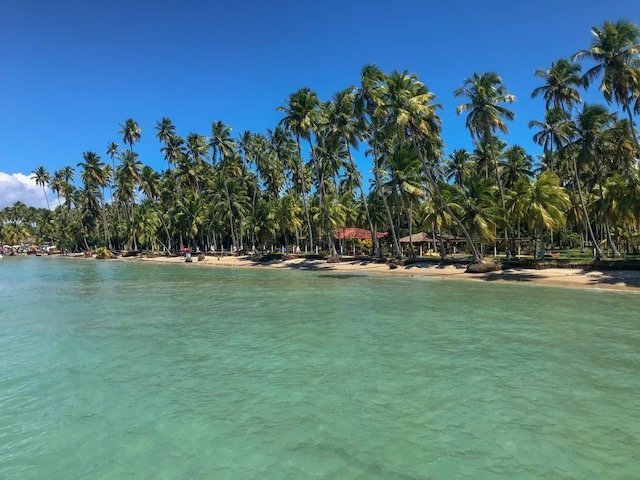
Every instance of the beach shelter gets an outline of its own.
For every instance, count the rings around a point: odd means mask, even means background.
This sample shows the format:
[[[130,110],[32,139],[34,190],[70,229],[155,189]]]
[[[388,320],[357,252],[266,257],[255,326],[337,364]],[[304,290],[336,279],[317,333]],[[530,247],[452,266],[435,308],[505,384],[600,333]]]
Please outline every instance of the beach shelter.
[[[403,237],[398,240],[402,243],[426,243],[433,242],[432,238],[428,234],[423,232],[419,232],[419,233],[408,236]]]
[[[333,235],[335,240],[342,241],[345,246],[347,240],[362,240],[371,239],[372,237],[371,231],[367,229],[353,228],[342,228],[333,230]],[[379,240],[385,237],[389,234],[386,232],[376,232],[376,236]],[[355,256],[355,242],[353,245],[353,251]]]

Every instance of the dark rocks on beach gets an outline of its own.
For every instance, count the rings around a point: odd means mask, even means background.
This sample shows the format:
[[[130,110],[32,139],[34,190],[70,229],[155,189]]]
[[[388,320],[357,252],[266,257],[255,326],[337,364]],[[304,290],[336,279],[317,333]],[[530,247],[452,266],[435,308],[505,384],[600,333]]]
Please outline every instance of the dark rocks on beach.
[[[477,274],[486,273],[497,271],[502,268],[496,263],[492,261],[482,259],[482,260],[475,261],[468,266],[465,273],[473,273]]]
[[[199,254],[197,258],[199,262],[200,261],[204,261],[205,259],[205,254],[201,253],[202,254]]]
[[[326,263],[339,263],[340,261],[340,257],[336,256],[330,256],[332,257],[328,257],[326,261],[328,262]]]
[[[387,263],[388,266],[390,270],[396,269],[398,268],[398,264],[394,262],[391,262]]]

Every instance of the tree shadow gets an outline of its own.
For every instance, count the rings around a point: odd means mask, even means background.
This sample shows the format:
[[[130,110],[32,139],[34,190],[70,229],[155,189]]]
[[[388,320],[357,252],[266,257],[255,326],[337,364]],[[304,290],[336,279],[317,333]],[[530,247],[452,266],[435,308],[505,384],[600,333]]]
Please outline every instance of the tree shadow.
[[[502,271],[496,272],[491,272],[477,278],[486,281],[492,281],[501,280],[513,282],[519,281],[520,282],[529,282],[537,280],[544,278],[542,275],[538,275],[534,273],[518,271],[516,272],[508,271],[510,272]]]
[[[601,270],[603,271],[586,269],[581,272],[588,275],[590,273],[594,275],[589,275],[589,285],[611,285],[631,287],[636,288],[640,288],[640,272],[636,270]]]

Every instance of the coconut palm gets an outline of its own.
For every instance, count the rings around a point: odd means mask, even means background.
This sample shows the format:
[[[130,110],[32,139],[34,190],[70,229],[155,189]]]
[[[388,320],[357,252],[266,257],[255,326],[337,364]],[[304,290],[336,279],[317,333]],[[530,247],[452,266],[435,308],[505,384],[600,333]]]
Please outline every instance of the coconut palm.
[[[300,138],[307,140],[310,146],[311,152],[311,162],[314,168],[318,181],[319,177],[313,156],[313,147],[311,143],[311,133],[318,122],[319,118],[319,112],[318,108],[320,104],[316,93],[305,87],[298,90],[290,95],[285,106],[279,106],[278,110],[284,114],[284,117],[280,120],[279,125],[281,125],[294,135],[298,148],[298,155],[302,159],[301,143]],[[307,219],[307,223],[310,246],[313,250],[313,233],[311,224],[306,192],[303,187],[301,190],[305,212]]]
[[[421,162],[412,144],[407,143],[398,145],[390,155],[383,157],[383,166],[385,170],[383,176],[387,180],[382,186],[393,193],[396,197],[397,228],[399,231],[401,223],[400,219],[403,208],[406,213],[407,225],[410,238],[410,248],[413,253],[413,242],[412,242],[414,207],[425,194],[423,187],[425,181]]]
[[[584,73],[583,80],[586,86],[601,76],[600,89],[607,103],[614,101],[627,113],[629,121],[630,133],[636,145],[636,150],[640,153],[640,147],[635,129],[631,107],[632,101],[640,95],[640,28],[633,23],[625,20],[620,20],[614,23],[607,21],[600,27],[592,27],[593,38],[590,47],[576,53],[573,59],[586,58],[597,63]]]
[[[31,178],[34,180],[37,185],[41,186],[44,194],[47,206],[47,209],[50,209],[48,198],[46,191],[46,188],[49,184],[51,180],[51,177],[48,171],[42,166],[40,166],[35,169]]]
[[[504,181],[504,185],[508,188],[512,188],[521,179],[528,179],[532,178],[534,174],[532,169],[533,163],[532,157],[519,145],[515,145],[505,150],[501,164],[502,174]]]
[[[471,157],[467,151],[463,149],[456,149],[451,154],[445,168],[445,175],[448,181],[453,181],[457,186],[462,187],[465,181],[471,177],[474,167]]]
[[[455,111],[459,114],[467,112],[466,125],[472,137],[482,145],[489,145],[492,141],[494,133],[498,130],[504,133],[509,132],[505,121],[514,119],[515,115],[512,111],[500,104],[507,104],[515,102],[515,96],[509,93],[503,84],[500,76],[493,72],[487,72],[480,74],[474,73],[472,77],[466,79],[464,85],[453,92],[456,97],[465,97],[470,101],[459,105]],[[506,201],[505,194],[498,164],[497,156],[491,155],[490,157],[498,186],[503,210],[506,211]],[[507,227],[504,232],[506,246],[508,238]]]
[[[415,75],[410,75],[405,72],[394,72],[385,81],[386,86],[381,95],[381,108],[388,112],[386,119],[386,126],[395,125],[394,129],[406,136],[412,141],[421,160],[424,172],[432,194],[440,205],[453,220],[463,233],[472,253],[474,262],[481,260],[482,255],[473,242],[470,234],[464,224],[453,211],[444,197],[434,174],[437,161],[441,158],[440,118],[436,114],[437,106],[434,102],[434,96]]]
[[[571,111],[574,106],[582,102],[578,87],[582,86],[583,82],[580,74],[581,70],[580,65],[566,59],[561,59],[552,63],[550,68],[545,70],[539,69],[535,71],[535,76],[544,80],[545,84],[534,89],[531,95],[532,98],[542,95],[546,102],[546,108],[548,111],[551,107],[567,111]]]
[[[481,74],[474,73],[472,77],[466,79],[464,85],[453,92],[456,97],[465,97],[470,101],[457,106],[456,112],[460,114],[468,111],[466,126],[473,138],[485,141],[498,130],[506,134],[508,130],[505,120],[514,120],[515,114],[501,104],[515,102],[515,96],[507,92],[500,76],[493,72],[486,72]]]
[[[368,137],[371,148],[369,152],[373,158],[373,170],[375,181],[375,191],[380,197],[381,203],[386,214],[396,255],[401,257],[402,253],[394,225],[393,217],[382,185],[381,172],[381,162],[382,154],[385,150],[385,143],[383,127],[386,113],[382,107],[382,98],[385,76],[375,65],[365,65],[361,72],[361,85],[356,94],[355,103],[355,112],[361,122],[364,136]]]
[[[362,121],[357,118],[357,92],[355,88],[350,87],[335,94],[333,100],[328,107],[329,110],[327,120],[334,132],[344,143],[349,161],[348,170],[360,194],[360,200],[364,208],[368,225],[372,235],[372,243],[374,247],[374,251],[377,256],[381,254],[379,242],[375,232],[362,182],[351,153],[351,147],[357,148],[359,141],[362,137],[362,132],[363,126]]]
[[[159,141],[163,143],[164,147],[167,147],[169,140],[175,135],[176,129],[171,119],[167,117],[163,117],[160,121],[157,122],[155,128],[156,132],[156,136]],[[165,159],[167,162],[167,167],[170,171],[170,166],[171,164],[168,157],[165,154]]]
[[[568,195],[560,184],[560,180],[556,175],[551,172],[544,172],[537,178],[535,183],[529,186],[521,198],[521,204],[526,205],[526,217],[531,230],[537,230],[539,241],[538,257],[542,257],[544,250],[544,246],[543,233],[544,229],[557,229],[566,223],[566,213],[571,203]]]
[[[538,128],[539,130],[535,133],[533,138],[536,143],[542,146],[546,154],[552,154],[569,143],[572,137],[574,130],[569,114],[563,110],[558,108],[553,108],[545,111],[545,118],[542,122],[534,120],[529,122],[529,128]]]
[[[133,145],[138,142],[141,138],[141,129],[136,121],[130,118],[120,125],[119,133],[122,135],[124,143],[129,145],[129,150],[132,151]]]

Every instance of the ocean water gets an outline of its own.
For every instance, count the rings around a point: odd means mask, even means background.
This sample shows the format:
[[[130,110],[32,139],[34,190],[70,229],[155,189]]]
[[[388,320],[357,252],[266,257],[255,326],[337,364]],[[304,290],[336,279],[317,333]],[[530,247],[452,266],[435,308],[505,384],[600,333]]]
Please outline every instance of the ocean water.
[[[628,479],[640,477],[640,294],[551,288],[532,285],[371,276],[349,276],[315,272],[231,269],[89,261],[73,259],[5,257],[0,263],[0,479],[520,479]]]

